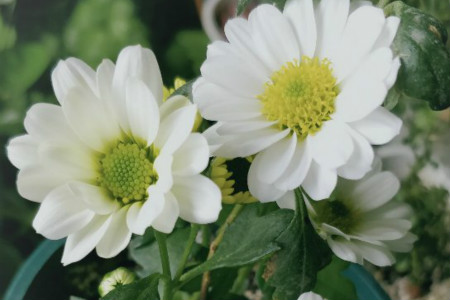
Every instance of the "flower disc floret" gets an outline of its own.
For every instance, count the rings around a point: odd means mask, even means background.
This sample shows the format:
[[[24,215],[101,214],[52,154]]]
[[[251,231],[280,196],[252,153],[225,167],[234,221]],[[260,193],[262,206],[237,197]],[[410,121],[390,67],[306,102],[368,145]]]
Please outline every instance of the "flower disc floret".
[[[153,159],[147,150],[134,143],[120,143],[101,159],[101,176],[99,179],[101,185],[111,192],[114,198],[125,204],[131,201],[139,201],[146,198],[146,191],[149,186],[157,180],[157,174],[153,167]]]
[[[334,227],[339,228],[343,232],[347,234],[351,234],[352,230],[354,230],[358,223],[358,214],[357,210],[350,206],[345,202],[338,199],[333,201],[323,201],[315,203],[315,209],[317,213],[317,217],[320,223],[326,223]]]
[[[331,119],[330,115],[334,113],[335,109],[335,100],[339,92],[333,72],[330,61],[326,59],[319,60],[317,57],[311,58],[303,56],[300,62],[296,60],[287,63],[278,71],[273,74],[270,82],[266,83],[264,91],[258,98],[263,102],[262,112],[269,121],[277,121],[280,129],[284,129],[289,128],[296,132],[297,136],[303,141],[309,134],[313,134],[320,130],[323,122]]]

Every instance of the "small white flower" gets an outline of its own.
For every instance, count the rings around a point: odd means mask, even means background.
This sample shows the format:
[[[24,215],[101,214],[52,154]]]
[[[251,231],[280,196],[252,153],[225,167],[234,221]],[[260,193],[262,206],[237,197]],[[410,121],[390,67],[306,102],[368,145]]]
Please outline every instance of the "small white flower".
[[[390,46],[396,34],[400,20],[396,17],[385,18],[383,11],[365,2],[350,4],[350,0],[323,0],[315,6],[312,0],[288,0],[283,12],[271,5],[260,5],[250,13],[248,20],[238,18],[228,21],[224,31],[229,42],[217,41],[209,46],[206,59],[201,69],[202,77],[194,84],[194,98],[203,117],[218,122],[205,133],[214,155],[226,158],[243,157],[257,154],[248,174],[249,191],[262,202],[274,201],[301,185],[314,200],[326,199],[335,187],[338,176],[349,179],[360,179],[369,171],[374,155],[371,145],[385,144],[398,134],[402,123],[400,119],[381,106],[389,90],[395,82],[400,63],[399,58],[394,58]]]
[[[33,223],[37,232],[50,239],[59,239],[67,236],[62,262],[67,264],[80,260],[95,248],[99,256],[106,258],[115,256],[126,247],[133,233],[142,234],[149,225],[162,232],[171,233],[178,217],[192,223],[209,223],[215,221],[221,208],[221,196],[219,188],[209,179],[200,174],[208,165],[209,151],[206,139],[200,134],[191,132],[197,111],[195,106],[182,96],[174,96],[163,103],[163,88],[160,71],[155,56],[150,50],[137,46],[122,49],[115,66],[109,59],[102,62],[96,72],[80,60],[72,58],[59,62],[52,74],[53,87],[60,106],[49,104],[37,104],[30,108],[24,122],[28,134],[11,139],[7,149],[9,160],[20,169],[17,180],[18,191],[23,197],[36,202],[42,202]]]
[[[322,296],[311,291],[310,292],[302,293],[298,299],[299,300],[328,300],[322,297]]]
[[[377,266],[387,266],[393,264],[395,260],[391,252],[407,252],[411,250],[416,236],[408,232],[413,225],[408,219],[411,213],[411,208],[405,203],[389,202],[399,190],[400,184],[397,178],[391,172],[380,172],[373,174],[369,174],[363,179],[358,181],[340,180],[335,192],[329,200],[317,202],[306,201],[310,218],[319,235],[327,241],[334,254],[344,260],[362,264],[366,260]],[[293,199],[288,200],[278,201],[279,207],[293,208]]]
[[[102,297],[106,295],[117,287],[132,283],[136,280],[136,275],[126,268],[120,267],[104,275],[100,284],[98,288],[99,295]]]

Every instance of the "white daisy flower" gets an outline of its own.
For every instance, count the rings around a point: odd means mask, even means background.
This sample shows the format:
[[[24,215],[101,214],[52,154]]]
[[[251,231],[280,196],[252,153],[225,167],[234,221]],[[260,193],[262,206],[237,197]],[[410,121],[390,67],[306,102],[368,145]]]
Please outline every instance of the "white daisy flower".
[[[401,19],[394,17],[385,18],[382,10],[364,2],[352,3],[348,0],[322,0],[315,6],[312,0],[288,0],[282,13],[272,5],[260,5],[250,13],[248,20],[236,18],[226,23],[225,32],[229,42],[217,41],[209,46],[206,60],[201,68],[202,77],[194,84],[194,98],[203,117],[218,122],[205,133],[214,155],[229,158],[257,155],[248,174],[249,187],[252,194],[262,202],[274,201],[301,185],[314,200],[326,199],[333,190],[339,176],[349,179],[360,179],[369,171],[374,155],[371,145],[385,144],[399,133],[402,121],[380,105],[395,81],[400,64],[399,58],[394,58],[390,46],[396,34]]]
[[[62,262],[67,264],[80,260],[95,248],[99,256],[106,258],[115,256],[127,246],[133,233],[142,234],[150,226],[161,232],[170,233],[178,217],[193,223],[210,223],[217,219],[221,206],[221,196],[219,188],[209,179],[200,174],[208,165],[209,151],[206,139],[200,134],[191,132],[198,109],[183,96],[175,96],[163,103],[163,86],[160,72],[155,56],[149,49],[133,46],[122,50],[115,66],[110,60],[104,60],[95,71],[78,59],[72,58],[59,62],[52,74],[53,87],[60,106],[42,103],[31,106],[23,123],[28,134],[12,139],[7,148],[9,160],[20,169],[17,180],[18,191],[23,197],[42,204],[32,224],[37,232],[50,239],[67,237]]]
[[[417,238],[410,231],[412,224],[410,220],[411,210],[406,203],[388,202],[393,198],[400,188],[399,180],[390,172],[385,172],[369,174],[361,180],[356,181],[340,180],[335,191],[329,200],[317,202],[305,200],[311,221],[319,235],[327,241],[334,254],[344,260],[361,264],[366,260],[377,266],[387,266],[393,264],[395,260],[391,252],[409,252]],[[277,203],[280,207],[293,209],[295,199],[286,197]]]

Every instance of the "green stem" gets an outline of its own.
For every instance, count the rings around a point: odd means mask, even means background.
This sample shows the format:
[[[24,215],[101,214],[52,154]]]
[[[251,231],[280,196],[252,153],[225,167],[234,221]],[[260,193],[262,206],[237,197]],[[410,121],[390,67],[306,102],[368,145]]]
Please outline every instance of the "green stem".
[[[165,280],[164,291],[162,300],[169,300],[170,295],[171,291],[171,274],[169,258],[167,247],[166,239],[166,235],[158,231],[154,230],[154,234],[158,244],[159,248],[160,255],[163,273]]]
[[[181,276],[186,264],[190,254],[196,237],[200,229],[200,226],[196,224],[191,224],[191,229],[190,234],[183,253],[181,260],[174,278],[174,282],[178,282],[178,281]]]

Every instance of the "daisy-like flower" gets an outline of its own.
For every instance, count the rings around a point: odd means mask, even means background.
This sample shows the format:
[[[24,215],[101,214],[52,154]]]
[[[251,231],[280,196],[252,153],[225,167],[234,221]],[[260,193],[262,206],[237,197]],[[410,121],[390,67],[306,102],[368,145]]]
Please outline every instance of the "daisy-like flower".
[[[402,123],[400,119],[381,106],[389,90],[395,82],[400,63],[399,59],[394,57],[390,46],[396,34],[400,20],[396,17],[385,18],[382,10],[373,6],[366,1],[352,3],[348,0],[323,0],[316,4],[311,0],[288,0],[282,12],[272,5],[260,5],[251,12],[248,19],[236,18],[226,23],[225,32],[228,42],[218,41],[209,46],[206,60],[201,68],[202,77],[195,83],[193,92],[195,100],[203,117],[218,122],[205,133],[214,155],[229,158],[256,155],[248,174],[249,191],[262,202],[277,200],[301,185],[314,200],[326,199],[336,186],[338,176],[349,179],[360,179],[369,171],[374,155],[372,146],[386,143],[398,134]]]
[[[369,174],[361,180],[355,181],[340,179],[335,192],[330,199],[318,202],[306,200],[309,216],[313,225],[320,236],[325,239],[335,255],[344,260],[361,264],[366,260],[377,266],[387,266],[393,264],[395,260],[391,252],[407,252],[411,250],[417,237],[408,231],[413,227],[410,220],[411,210],[407,204],[390,201],[398,191],[400,186],[399,180],[390,172],[383,171]],[[285,198],[277,203],[280,207],[293,209],[295,200]]]
[[[298,300],[327,300],[320,295],[311,291],[301,294]]]
[[[10,161],[20,169],[17,180],[18,191],[25,198],[42,204],[32,224],[37,232],[50,239],[67,237],[62,262],[67,264],[80,260],[95,248],[98,255],[107,258],[115,256],[127,246],[133,233],[142,234],[150,226],[161,232],[170,233],[178,217],[193,223],[210,223],[217,219],[221,206],[220,190],[211,180],[200,174],[208,166],[209,150],[206,139],[200,134],[191,132],[197,111],[196,107],[186,97],[174,96],[163,103],[163,86],[160,72],[155,55],[149,50],[136,45],[122,50],[115,66],[110,60],[104,60],[95,71],[78,59],[72,58],[59,62],[52,74],[53,87],[60,106],[42,103],[31,106],[23,123],[28,134],[11,139],[7,149]]]

